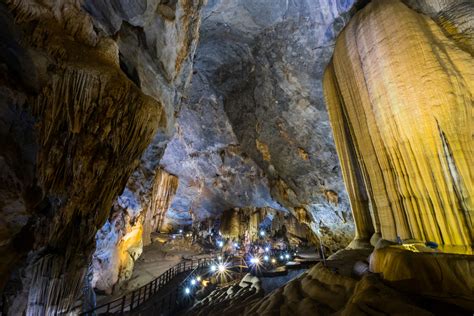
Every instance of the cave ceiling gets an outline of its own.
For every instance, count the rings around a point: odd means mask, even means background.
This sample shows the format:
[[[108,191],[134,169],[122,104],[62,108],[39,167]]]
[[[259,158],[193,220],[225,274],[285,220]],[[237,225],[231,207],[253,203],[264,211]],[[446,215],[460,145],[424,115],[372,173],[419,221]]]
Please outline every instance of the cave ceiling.
[[[192,213],[200,219],[232,207],[269,207],[290,211],[299,207],[306,209],[321,225],[342,227],[350,221],[350,209],[343,183],[322,92],[322,74],[331,56],[335,38],[349,18],[354,1],[319,2],[308,1],[209,1],[203,11],[199,44],[196,51],[190,91],[178,117],[176,132],[167,147],[160,163],[166,170],[180,177],[180,184],[168,216],[189,221]],[[326,191],[337,193],[336,201],[327,199]],[[353,228],[348,225],[347,232]]]

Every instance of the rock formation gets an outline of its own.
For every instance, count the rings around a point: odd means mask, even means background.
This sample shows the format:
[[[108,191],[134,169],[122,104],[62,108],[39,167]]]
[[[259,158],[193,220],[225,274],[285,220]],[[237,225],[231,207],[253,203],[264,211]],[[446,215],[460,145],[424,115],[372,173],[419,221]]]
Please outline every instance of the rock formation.
[[[347,195],[344,187],[322,93],[322,75],[332,53],[335,38],[352,13],[353,1],[221,1],[209,1],[204,11],[189,97],[178,118],[178,131],[167,148],[162,163],[164,169],[180,177],[180,186],[169,213],[175,225],[192,223],[192,219],[219,216],[224,210],[249,207],[266,207],[303,213],[309,228],[318,236],[317,240],[332,249],[340,249],[352,241],[354,228]]]
[[[428,301],[406,298],[413,282],[442,303],[471,310],[472,264],[467,258],[449,255],[439,259],[417,241],[440,245],[441,250],[472,254],[474,231],[472,114],[474,73],[473,2],[466,0],[334,0],[208,0],[205,9],[203,0],[54,0],[7,0],[0,3],[0,286],[3,312],[13,315],[41,315],[67,312],[78,300],[86,271],[93,277],[85,285],[109,293],[130,276],[133,266],[153,232],[222,218],[222,235],[234,237],[245,231],[256,233],[263,222],[274,232],[284,229],[296,239],[307,239],[334,252],[348,245],[351,249],[376,247],[370,267],[381,276],[364,276],[361,280],[333,274],[321,265],[255,304],[243,307],[247,313],[306,313],[311,310],[327,313],[353,314],[386,308],[387,312],[424,314],[432,311],[414,305]],[[430,282],[429,273],[441,274],[444,290],[439,291]],[[408,239],[412,244],[383,248]],[[427,271],[408,268],[414,262]],[[359,271],[366,271],[366,263],[359,264]]]
[[[96,235],[96,248],[92,262],[93,279],[91,285],[98,290],[109,292],[117,285],[131,277],[135,261],[141,254],[144,246],[150,243],[150,234],[165,228],[165,214],[169,207],[177,188],[178,179],[159,168],[155,175],[151,196],[146,195],[149,191],[136,190],[132,193],[128,186],[115,203],[110,217]],[[135,177],[137,172],[130,178],[129,182],[137,183]]]
[[[150,141],[172,134],[174,112],[178,107],[181,92],[189,80],[191,60],[198,34],[200,2],[183,1],[175,6],[175,20],[160,15],[156,1],[140,1],[133,4],[118,0],[116,6],[67,0],[48,3],[37,1],[12,1],[0,4],[2,21],[1,86],[2,140],[1,157],[2,179],[1,232],[1,288],[12,274],[9,285],[4,291],[10,314],[43,315],[67,310],[75,303],[82,286],[82,281],[95,245],[95,234],[108,217],[113,201],[120,194]]]
[[[260,230],[265,230],[267,235],[272,236],[276,236],[288,238],[291,244],[297,244],[303,240],[311,240],[315,238],[312,231],[305,224],[300,222],[292,214],[283,212],[269,208],[244,208],[240,209],[234,208],[223,212],[221,218],[220,227],[220,231],[223,237],[238,240],[247,233],[251,239],[258,239]]]
[[[356,277],[352,269],[368,252],[357,250],[343,250],[330,257],[326,267],[321,263],[262,298],[256,298],[243,304],[238,304],[210,309],[210,315],[220,315],[224,309],[228,314],[251,315],[377,315],[383,314],[414,315],[466,315],[472,310],[474,299],[472,288],[473,281],[472,266],[474,262],[471,256],[416,253],[402,249],[389,247],[375,252],[371,259],[371,271],[388,272],[380,275],[366,272]],[[403,264],[403,269],[394,266]]]
[[[385,239],[394,241],[398,238],[432,241],[442,245],[471,248],[474,240],[474,218],[472,166],[474,162],[472,135],[473,118],[471,114],[474,76],[473,70],[472,45],[468,49],[464,46],[472,42],[472,30],[462,28],[466,22],[466,13],[472,19],[472,3],[457,6],[455,12],[438,14],[441,24],[414,11],[398,1],[374,1],[352,19],[337,41],[333,59],[325,75],[325,92],[331,121],[357,228],[357,238],[368,240],[373,232]],[[458,24],[461,32],[453,34]]]

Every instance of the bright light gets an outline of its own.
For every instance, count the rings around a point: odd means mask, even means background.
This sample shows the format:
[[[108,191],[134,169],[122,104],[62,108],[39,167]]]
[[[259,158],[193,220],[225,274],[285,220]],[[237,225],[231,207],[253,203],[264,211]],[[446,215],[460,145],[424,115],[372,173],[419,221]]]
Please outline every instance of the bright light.
[[[191,280],[191,285],[196,285],[196,280],[194,279]]]
[[[218,244],[219,247],[223,247],[223,242],[221,241],[219,241]]]
[[[273,264],[276,263],[276,259],[274,258],[272,258],[271,261]]]
[[[181,229],[180,228],[179,233],[183,233],[183,230]]]
[[[263,257],[264,261],[269,261],[269,257],[270,256],[266,255]]]
[[[251,257],[250,260],[250,264],[252,265],[259,266],[261,262],[261,259],[260,258],[256,256],[257,257]]]
[[[284,259],[283,255],[280,255],[279,259],[280,257],[280,260],[282,260]]]
[[[221,274],[222,273],[226,271],[226,268],[224,264],[219,264],[218,266],[218,270]]]
[[[174,235],[171,237],[174,239],[177,237]]]
[[[292,255],[296,256],[298,254],[296,252]]]
[[[289,254],[285,254],[285,258],[288,259],[290,258],[290,255]]]
[[[216,265],[212,265],[210,268],[211,271],[214,272],[218,269],[217,268]]]
[[[190,294],[191,290],[189,288],[185,288],[185,292],[186,294]]]
[[[234,243],[234,247],[237,248],[238,247],[238,243]]]
[[[197,276],[196,279],[199,283],[201,281],[201,277],[199,276]]]
[[[222,261],[222,257],[220,256],[217,257],[218,261]]]
[[[270,248],[269,250],[269,247],[265,247],[265,252],[269,252]]]
[[[261,231],[260,232],[260,236],[265,236],[265,232],[263,230]]]

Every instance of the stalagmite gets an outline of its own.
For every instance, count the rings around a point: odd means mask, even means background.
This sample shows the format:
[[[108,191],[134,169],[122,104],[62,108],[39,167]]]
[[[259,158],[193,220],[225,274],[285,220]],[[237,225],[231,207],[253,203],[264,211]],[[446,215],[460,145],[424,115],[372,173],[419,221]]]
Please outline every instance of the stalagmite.
[[[159,169],[156,173],[151,196],[151,202],[145,215],[144,220],[143,240],[145,245],[150,243],[150,233],[158,231],[166,231],[166,220],[165,222],[166,213],[177,190],[178,186],[178,177],[168,173],[162,169]]]
[[[410,9],[400,2],[379,0],[371,3],[354,17],[337,40],[333,59],[325,75],[324,88],[331,122],[357,226],[358,237],[367,239],[373,230],[386,239],[394,241],[398,238],[434,241],[441,245],[456,246],[468,251],[474,241],[474,191],[473,174],[474,156],[472,136],[474,124],[472,114],[474,83],[474,63],[471,55],[431,19]]]

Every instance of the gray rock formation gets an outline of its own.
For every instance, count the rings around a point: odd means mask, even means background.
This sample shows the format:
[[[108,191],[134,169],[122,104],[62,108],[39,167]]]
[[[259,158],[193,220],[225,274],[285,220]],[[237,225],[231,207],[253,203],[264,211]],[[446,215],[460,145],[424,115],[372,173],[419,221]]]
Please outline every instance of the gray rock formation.
[[[244,154],[236,137],[225,112],[222,98],[218,98],[207,82],[206,78],[198,74],[193,77],[191,93],[188,101],[181,110],[178,120],[177,131],[167,147],[164,156],[160,163],[167,171],[178,176],[180,180],[177,193],[167,214],[168,220],[176,225],[191,224],[192,220],[200,221],[210,217],[219,217],[223,211],[233,207],[266,206],[285,211],[282,207],[271,198],[268,182],[264,174],[251,158]]]
[[[191,96],[180,114],[178,131],[166,150],[161,164],[169,171],[179,176],[180,185],[169,215],[178,223],[189,223],[192,212],[199,218],[218,214],[231,207],[264,206],[283,208],[292,211],[296,208],[305,209],[311,219],[311,227],[329,248],[336,249],[347,245],[352,238],[354,229],[348,200],[343,183],[322,92],[322,73],[331,56],[335,38],[347,21],[354,1],[209,1],[204,11],[191,88]]]

